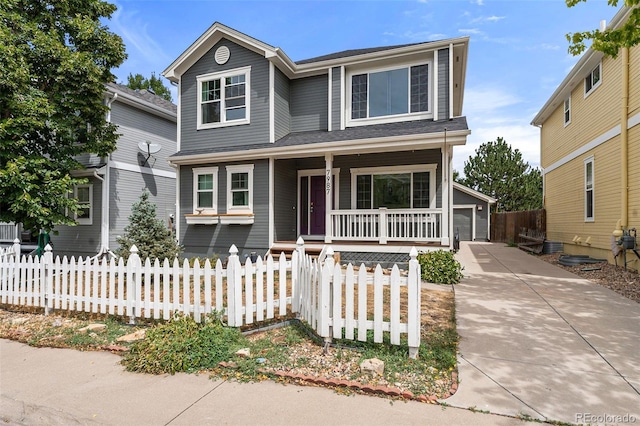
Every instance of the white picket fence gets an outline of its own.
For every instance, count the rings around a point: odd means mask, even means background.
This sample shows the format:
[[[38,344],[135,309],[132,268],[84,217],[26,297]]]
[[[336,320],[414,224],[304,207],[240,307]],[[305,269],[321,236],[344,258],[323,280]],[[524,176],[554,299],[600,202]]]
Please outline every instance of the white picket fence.
[[[235,246],[231,246],[225,270],[219,259],[214,266],[207,260],[202,266],[197,259],[191,268],[188,261],[139,259],[136,246],[131,248],[132,255],[125,262],[123,258],[115,259],[53,257],[49,245],[43,256],[16,256],[20,251],[18,243],[6,253],[0,255],[0,304],[43,307],[47,313],[53,309],[127,316],[132,323],[138,318],[169,319],[178,312],[190,315],[199,322],[213,310],[223,313],[228,325],[237,327],[293,313],[306,322],[324,339],[339,338],[366,341],[369,329],[373,331],[373,342],[382,342],[386,331],[392,344],[401,345],[401,335],[406,335],[411,357],[415,357],[420,343],[420,271],[416,249],[412,250],[408,276],[402,278],[398,267],[394,265],[390,275],[385,275],[379,264],[372,274],[361,264],[357,273],[351,264],[345,269],[335,262],[330,246],[322,263],[304,253],[304,242],[300,239],[290,261],[282,254],[276,259],[270,255],[264,261],[259,257],[254,264],[249,257],[242,265]]]

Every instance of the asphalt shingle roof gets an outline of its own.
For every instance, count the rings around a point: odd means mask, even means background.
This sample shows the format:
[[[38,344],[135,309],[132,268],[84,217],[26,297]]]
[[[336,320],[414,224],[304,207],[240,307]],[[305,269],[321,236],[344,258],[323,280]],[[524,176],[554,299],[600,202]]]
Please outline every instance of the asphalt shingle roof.
[[[111,86],[112,88],[153,104],[170,112],[177,113],[177,106],[171,102],[166,100],[160,96],[147,90],[143,89],[137,89],[135,90],[123,85],[116,83],[110,83],[106,86]]]
[[[169,158],[193,155],[209,154],[260,149],[287,147],[297,147],[312,144],[367,139],[437,133],[448,131],[455,131],[468,130],[466,117],[458,117],[453,119],[436,121],[428,120],[422,120],[354,127],[335,131],[315,131],[291,133],[273,143],[252,144],[240,147],[234,146],[217,147],[213,146],[205,149],[191,150],[181,150]]]

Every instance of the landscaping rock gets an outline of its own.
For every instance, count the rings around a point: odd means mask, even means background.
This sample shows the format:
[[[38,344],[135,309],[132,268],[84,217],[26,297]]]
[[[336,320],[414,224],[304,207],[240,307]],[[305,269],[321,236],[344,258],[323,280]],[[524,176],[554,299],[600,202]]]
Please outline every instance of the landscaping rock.
[[[366,373],[364,372],[374,375],[382,376],[384,372],[384,362],[376,358],[366,359],[360,364],[360,368],[361,372]]]
[[[136,341],[143,340],[144,339],[146,335],[146,331],[145,329],[141,329],[129,334],[122,336],[117,339],[117,342],[123,342],[128,343]]]
[[[87,326],[79,329],[78,332],[82,333],[93,332],[97,332],[106,330],[107,326],[106,324],[91,324]]]
[[[236,355],[243,358],[247,358],[250,357],[250,349],[248,348],[244,348],[239,350],[234,354]]]

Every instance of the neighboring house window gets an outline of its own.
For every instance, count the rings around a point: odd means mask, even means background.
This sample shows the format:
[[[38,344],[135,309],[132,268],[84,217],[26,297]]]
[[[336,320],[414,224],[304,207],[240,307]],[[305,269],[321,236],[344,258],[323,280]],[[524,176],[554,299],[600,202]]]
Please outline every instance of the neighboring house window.
[[[203,75],[197,78],[199,94],[198,107],[198,129],[201,129],[249,123],[250,77],[250,67]]]
[[[193,207],[194,213],[213,214],[217,214],[217,205],[218,171],[218,167],[208,167],[206,168],[195,168],[192,170],[193,174],[194,189],[193,190]]]
[[[585,221],[594,221],[594,161],[593,156],[584,161],[585,169]]]
[[[421,170],[411,170],[404,167],[393,168],[352,169],[352,174],[355,178],[355,209],[373,209],[384,207],[391,209],[426,208],[432,208],[435,204],[435,167]]]
[[[601,79],[601,63],[599,63],[589,74],[585,79],[585,97],[587,96],[600,85]]]
[[[571,99],[569,96],[564,102],[564,125],[566,126],[570,123],[571,119]]]
[[[75,219],[79,225],[92,225],[93,189],[93,185],[89,184],[84,184],[82,185],[78,185],[74,187],[73,196],[78,202],[79,207],[75,215]]]
[[[402,68],[355,74],[351,76],[351,120],[399,115],[405,114],[424,113],[430,111],[429,98],[429,64],[424,64]]]
[[[253,164],[247,165],[227,166],[227,213],[253,213]]]

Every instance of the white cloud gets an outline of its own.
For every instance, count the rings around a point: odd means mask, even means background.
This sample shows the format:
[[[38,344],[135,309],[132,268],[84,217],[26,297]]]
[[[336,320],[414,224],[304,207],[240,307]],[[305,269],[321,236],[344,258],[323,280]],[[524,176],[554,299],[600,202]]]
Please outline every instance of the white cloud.
[[[147,62],[153,64],[166,65],[171,59],[148,32],[148,23],[138,16],[136,11],[125,11],[122,5],[117,5],[117,9],[112,16],[110,24],[113,31],[122,37],[130,57],[142,58]],[[136,52],[129,52],[133,48]]]
[[[478,29],[458,29],[459,34],[460,33],[474,35],[483,35],[486,34],[482,31]]]

